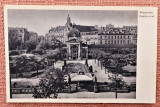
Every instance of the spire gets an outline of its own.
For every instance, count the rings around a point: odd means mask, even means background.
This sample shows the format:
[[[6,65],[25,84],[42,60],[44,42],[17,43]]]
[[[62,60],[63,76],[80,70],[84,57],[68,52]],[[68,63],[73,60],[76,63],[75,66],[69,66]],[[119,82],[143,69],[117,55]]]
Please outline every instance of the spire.
[[[68,13],[66,26],[70,26],[68,27],[72,26],[71,20],[69,14],[69,10]]]
[[[68,13],[67,22],[67,23],[71,23],[71,20],[69,15]]]

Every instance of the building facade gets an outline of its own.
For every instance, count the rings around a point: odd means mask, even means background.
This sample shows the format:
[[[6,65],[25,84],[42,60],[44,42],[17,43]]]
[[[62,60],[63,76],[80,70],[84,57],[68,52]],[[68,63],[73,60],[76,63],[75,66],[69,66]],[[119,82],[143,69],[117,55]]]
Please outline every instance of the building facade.
[[[133,44],[133,35],[129,34],[98,34],[98,44],[102,44],[113,45],[124,45]]]
[[[69,32],[70,32],[73,27],[73,24],[75,28],[80,31],[80,33],[82,37],[82,42],[84,43],[88,42],[90,44],[95,42],[93,42],[94,40],[97,44],[98,41],[95,41],[95,38],[91,38],[91,36],[94,36],[92,35],[96,36],[97,39],[98,37],[98,27],[96,26],[90,26],[76,25],[76,24],[71,22],[71,19],[69,15],[67,17],[67,21],[65,25],[66,26],[58,26],[54,28],[51,28],[47,34],[46,33],[46,37],[49,37],[45,39],[49,40],[47,41],[51,41],[48,39],[54,38],[60,41],[61,42],[66,43],[67,39],[68,40],[67,36]]]
[[[28,42],[34,42],[38,43],[38,34],[32,31],[28,31],[28,29],[19,27],[9,27],[8,29],[8,33],[9,47],[11,50],[16,50],[17,48],[19,49],[23,47],[24,49],[25,47],[24,45]]]
[[[15,27],[17,28],[11,27],[9,27],[8,30],[8,35],[9,45],[9,49],[14,50],[22,46],[29,38],[29,33],[27,29],[25,28],[21,28]]]
[[[61,48],[60,46],[61,53],[61,57],[62,59],[71,60],[75,60],[88,59],[90,55],[91,57],[92,55],[92,53],[89,48],[90,45],[94,47],[94,46],[107,45],[121,45],[136,44],[136,31],[137,31],[136,27],[125,26],[120,28],[121,27],[114,27],[114,25],[110,24],[106,25],[106,27],[100,27],[99,29],[98,25],[93,26],[89,26],[77,25],[76,24],[71,22],[71,19],[69,15],[68,14],[66,24],[63,26],[58,26],[54,28],[51,28],[45,37],[46,42],[53,42],[53,44],[56,39],[64,45]]]
[[[88,49],[87,45],[83,45],[82,42],[81,34],[79,30],[73,25],[73,26],[69,32],[67,36],[66,47],[62,47],[62,55],[63,59],[72,60],[79,60],[83,59],[88,58]]]

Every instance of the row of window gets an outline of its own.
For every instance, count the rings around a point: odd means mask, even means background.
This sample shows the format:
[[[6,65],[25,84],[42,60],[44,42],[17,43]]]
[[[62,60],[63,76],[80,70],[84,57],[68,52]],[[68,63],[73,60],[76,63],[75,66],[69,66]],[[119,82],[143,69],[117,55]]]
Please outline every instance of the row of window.
[[[99,39],[96,37],[82,37],[82,39]]]
[[[81,32],[81,35],[95,35],[97,33],[95,32]]]
[[[64,42],[64,38],[62,37],[57,37],[55,38],[62,42]]]
[[[53,33],[57,36],[65,36],[65,33]]]
[[[103,43],[101,39],[100,44],[130,44],[130,41],[128,40],[107,40],[104,42]]]
[[[125,36],[127,35],[123,36],[102,36],[99,38],[103,39],[101,38],[106,39],[129,39],[131,37],[129,36]]]

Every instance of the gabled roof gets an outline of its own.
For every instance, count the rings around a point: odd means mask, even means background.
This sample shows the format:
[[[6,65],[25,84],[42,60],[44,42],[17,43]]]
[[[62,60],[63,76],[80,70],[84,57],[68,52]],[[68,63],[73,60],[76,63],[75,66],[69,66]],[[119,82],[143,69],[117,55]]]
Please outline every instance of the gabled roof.
[[[76,72],[76,76],[75,74],[72,78],[71,76],[71,81],[93,81],[93,77],[92,79],[91,74],[90,76],[88,75],[78,75]]]
[[[96,30],[94,26],[85,26],[79,25],[75,25],[75,28],[79,30],[81,32],[86,32],[97,31],[97,28]]]
[[[50,31],[58,32],[64,30],[66,27],[67,26],[57,26],[56,28],[52,28],[48,31]]]
[[[81,41],[74,38],[75,39],[68,40],[67,42],[73,43],[77,43],[81,42]]]
[[[66,27],[67,26],[59,26],[55,28],[55,31],[58,31],[56,32],[64,30]]]
[[[136,66],[127,65],[127,66],[122,67],[122,69],[127,71],[130,72],[136,72]]]

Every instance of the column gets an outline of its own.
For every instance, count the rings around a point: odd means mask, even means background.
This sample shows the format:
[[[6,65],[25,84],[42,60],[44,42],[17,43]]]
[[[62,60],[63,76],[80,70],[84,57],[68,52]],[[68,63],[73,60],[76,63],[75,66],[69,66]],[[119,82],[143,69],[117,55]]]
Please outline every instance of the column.
[[[78,53],[78,58],[80,61],[81,57],[81,53],[80,44],[77,46],[79,46]]]
[[[70,51],[71,47],[70,49],[70,44],[68,44],[68,55],[70,60],[71,58],[71,49]]]

